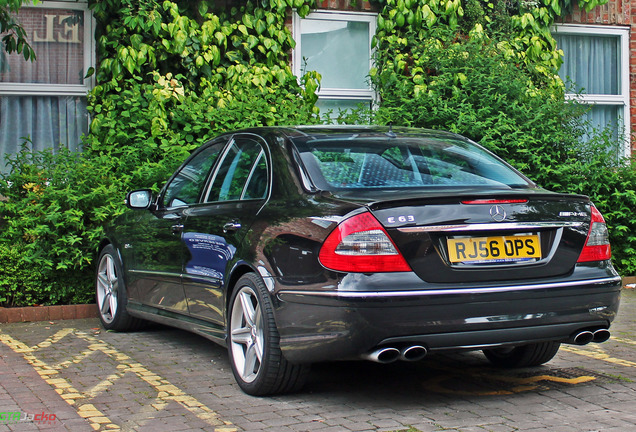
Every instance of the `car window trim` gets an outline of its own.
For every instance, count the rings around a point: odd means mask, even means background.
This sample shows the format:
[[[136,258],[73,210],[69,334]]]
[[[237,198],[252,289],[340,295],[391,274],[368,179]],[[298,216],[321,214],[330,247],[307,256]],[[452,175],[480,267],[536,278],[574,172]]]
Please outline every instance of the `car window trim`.
[[[244,198],[247,191],[249,185],[261,159],[264,158],[266,166],[266,173],[269,178],[269,166],[267,162],[267,158],[265,156],[265,151],[261,145],[261,149],[259,153],[251,167],[250,172],[242,190],[239,200],[263,199],[264,198]],[[265,191],[268,192],[269,188]]]
[[[229,139],[221,155],[216,162],[213,170],[208,178],[204,191],[199,198],[198,204],[210,204],[230,202],[262,200],[268,201],[271,195],[272,174],[269,150],[267,142],[262,136],[251,133],[234,133]],[[248,179],[243,186],[240,198],[235,200],[208,200],[210,190],[217,176],[221,166],[232,146],[239,138],[244,138],[251,139],[257,143],[261,148],[261,152],[265,154],[266,158],[268,182],[267,187],[267,193],[265,198],[247,199],[243,199],[246,187],[252,174],[255,165],[252,165]],[[257,161],[261,153],[256,159]]]
[[[156,202],[156,209],[161,210],[170,211],[174,209],[179,209],[194,205],[192,204],[188,204],[176,206],[166,206],[164,200],[168,187],[172,182],[182,171],[187,164],[199,154],[210,147],[218,144],[222,144],[223,148],[220,152],[222,155],[225,153],[229,140],[227,136],[219,136],[205,143],[198,148],[195,149],[169,178],[165,183],[157,197]],[[203,191],[207,190],[211,174],[215,172],[221,158],[220,156],[214,163],[207,174],[202,190],[197,199],[195,204],[200,203],[204,194]]]

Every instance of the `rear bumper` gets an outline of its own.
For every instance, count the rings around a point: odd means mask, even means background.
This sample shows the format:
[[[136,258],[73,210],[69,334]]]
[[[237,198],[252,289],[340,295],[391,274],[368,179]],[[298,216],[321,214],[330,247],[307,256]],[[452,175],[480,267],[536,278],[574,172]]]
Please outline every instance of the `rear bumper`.
[[[517,285],[434,287],[422,287],[422,281],[407,273],[394,273],[389,278],[385,275],[346,275],[358,279],[350,286],[365,287],[366,291],[287,289],[283,287],[277,291],[275,312],[283,353],[289,361],[303,363],[359,357],[379,346],[399,346],[416,344],[424,346],[429,350],[479,349],[496,346],[520,344],[551,340],[565,341],[582,329],[607,328],[616,316],[620,299],[621,278],[613,274],[593,279],[552,281],[548,283],[530,283]],[[344,278],[339,288],[347,285]]]

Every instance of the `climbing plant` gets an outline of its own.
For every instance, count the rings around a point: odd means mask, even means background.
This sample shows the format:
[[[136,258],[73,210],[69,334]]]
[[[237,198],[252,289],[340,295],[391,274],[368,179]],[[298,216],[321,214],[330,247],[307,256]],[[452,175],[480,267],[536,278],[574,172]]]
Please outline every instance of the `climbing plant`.
[[[98,22],[98,53],[101,60],[96,75],[98,84],[91,93],[89,110],[94,114],[87,146],[89,151],[122,153],[137,148],[143,160],[160,161],[169,150],[189,151],[207,137],[231,128],[283,122],[316,122],[314,105],[318,86],[318,74],[308,73],[298,82],[289,65],[289,54],[295,43],[285,21],[292,6],[302,16],[308,14],[314,0],[282,0],[230,2],[222,8],[212,9],[210,1],[181,2],[161,1],[106,0],[92,2],[91,7]],[[121,93],[131,96],[122,100]]]
[[[442,28],[454,32],[456,37],[454,43],[461,43],[469,38],[497,39],[499,50],[507,54],[511,60],[522,63],[533,76],[535,82],[558,86],[563,85],[556,75],[562,61],[562,54],[557,50],[556,43],[550,32],[551,26],[571,12],[575,2],[568,0],[516,0],[500,1],[478,0],[373,0],[381,8],[378,20],[378,30],[375,40],[381,64],[385,62],[386,57],[392,50],[396,56],[408,53],[414,42],[430,39],[431,32]],[[578,5],[586,11],[607,2],[607,0],[578,0]],[[406,59],[395,58],[398,63]],[[388,68],[393,65],[389,61]]]

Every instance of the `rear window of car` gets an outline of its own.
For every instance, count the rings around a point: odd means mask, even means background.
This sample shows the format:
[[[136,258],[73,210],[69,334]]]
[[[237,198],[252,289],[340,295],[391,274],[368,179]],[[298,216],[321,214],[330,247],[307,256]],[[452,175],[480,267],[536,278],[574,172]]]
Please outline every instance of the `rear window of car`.
[[[294,140],[304,165],[315,185],[321,190],[415,188],[446,186],[470,186],[499,187],[503,186],[517,188],[530,187],[531,183],[515,170],[495,156],[479,146],[459,139],[431,137],[409,137],[390,138],[364,137],[313,139],[309,138],[300,142]]]

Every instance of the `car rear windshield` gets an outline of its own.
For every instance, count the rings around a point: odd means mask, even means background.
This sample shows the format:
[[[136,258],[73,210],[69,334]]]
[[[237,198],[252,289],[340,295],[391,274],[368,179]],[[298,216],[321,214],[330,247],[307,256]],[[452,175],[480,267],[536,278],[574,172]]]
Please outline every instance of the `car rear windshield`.
[[[477,145],[459,139],[431,137],[359,138],[345,139],[308,139],[303,142],[295,141],[304,165],[315,185],[322,190],[364,189],[373,188],[383,189],[462,186],[506,187],[521,188],[533,186],[530,182],[516,171],[498,158]]]

